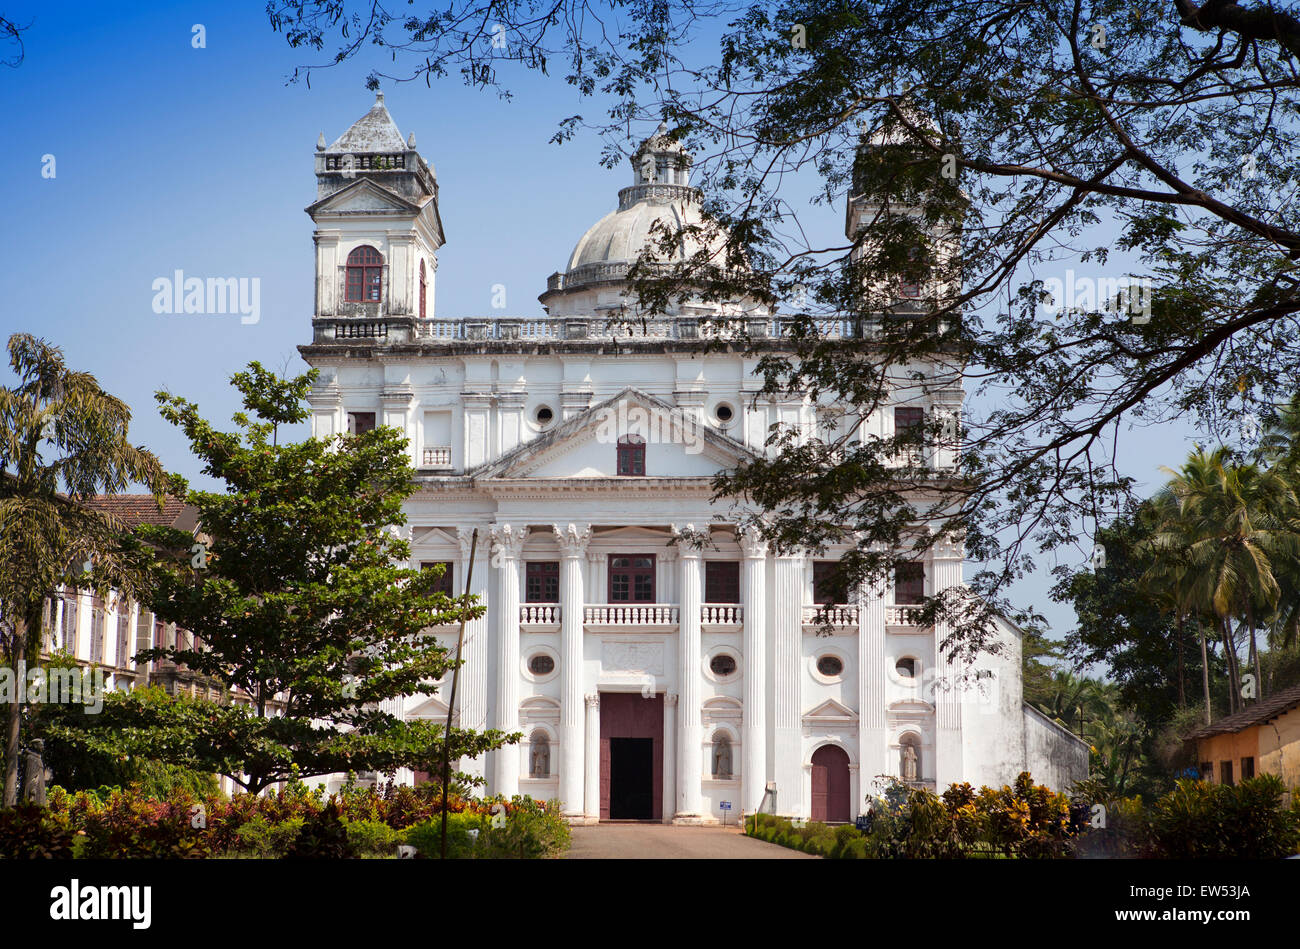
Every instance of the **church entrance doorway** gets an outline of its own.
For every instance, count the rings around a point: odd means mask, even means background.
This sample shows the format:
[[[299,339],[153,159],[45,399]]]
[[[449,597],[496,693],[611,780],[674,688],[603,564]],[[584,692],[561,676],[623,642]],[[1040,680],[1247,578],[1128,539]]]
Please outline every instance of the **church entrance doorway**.
[[[651,739],[635,738],[616,738],[610,740],[610,776],[609,809],[611,819],[650,820],[653,815],[653,743]]]
[[[602,820],[662,820],[663,749],[663,695],[658,693],[645,698],[640,692],[628,693],[601,692],[600,697],[600,815]]]
[[[848,822],[850,818],[850,790],[849,761],[846,751],[833,745],[825,745],[815,751],[811,760],[811,820],[821,822]]]

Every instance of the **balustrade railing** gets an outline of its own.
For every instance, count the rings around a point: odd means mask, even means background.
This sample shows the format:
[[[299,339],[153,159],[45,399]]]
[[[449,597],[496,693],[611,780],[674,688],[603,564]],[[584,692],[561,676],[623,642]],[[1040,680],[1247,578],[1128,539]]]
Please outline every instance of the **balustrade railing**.
[[[561,604],[554,604],[529,603],[520,605],[520,625],[559,625],[561,621]]]
[[[661,604],[597,604],[584,606],[584,624],[593,625],[631,625],[642,626],[653,625],[671,626],[679,624],[679,609],[677,605]]]
[[[743,621],[743,607],[735,604],[703,604],[701,608],[701,620],[702,624],[723,625],[741,625]]]
[[[422,468],[448,469],[452,467],[451,446],[432,446],[423,448],[422,453]]]
[[[916,626],[920,625],[918,609],[912,607],[904,606],[885,606],[885,617],[886,625],[893,626]]]
[[[855,603],[845,605],[815,605],[802,607],[802,623],[806,626],[823,626],[854,627],[858,626],[859,608]]]

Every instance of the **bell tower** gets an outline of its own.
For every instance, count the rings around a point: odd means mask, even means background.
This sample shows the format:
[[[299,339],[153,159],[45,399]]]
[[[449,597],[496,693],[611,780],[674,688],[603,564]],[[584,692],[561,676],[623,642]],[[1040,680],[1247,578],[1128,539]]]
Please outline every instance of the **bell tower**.
[[[384,104],[384,93],[378,93],[372,108],[329,146],[322,132],[316,144],[317,201],[305,209],[315,222],[316,286],[313,338],[316,343],[339,339],[366,339],[376,343],[409,341],[421,335],[422,321],[433,319],[437,251],[445,241],[438,208],[438,186],[435,171],[417,152],[414,132],[405,141]]]

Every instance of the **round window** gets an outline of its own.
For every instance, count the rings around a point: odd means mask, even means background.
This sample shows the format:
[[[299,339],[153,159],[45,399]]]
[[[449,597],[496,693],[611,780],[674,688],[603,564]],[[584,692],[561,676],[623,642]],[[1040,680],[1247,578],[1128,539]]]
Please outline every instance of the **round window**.
[[[737,663],[734,657],[724,653],[720,653],[712,658],[710,662],[710,669],[716,676],[725,677],[734,674],[737,668]]]
[[[817,661],[817,668],[818,672],[827,677],[832,677],[839,676],[843,671],[843,662],[837,657],[833,655],[823,655]]]
[[[539,653],[532,656],[529,660],[528,669],[535,675],[546,675],[554,671],[555,665],[554,659],[548,655],[543,653]]]
[[[903,658],[898,661],[896,665],[896,670],[900,677],[907,678],[911,678],[915,677],[916,671],[916,660],[911,658]]]
[[[729,404],[723,403],[717,406],[715,410],[715,415],[720,422],[725,423],[731,421],[734,416],[734,410]]]
[[[535,419],[540,426],[545,427],[549,425],[554,420],[554,414],[552,409],[547,406],[541,406],[536,410]]]

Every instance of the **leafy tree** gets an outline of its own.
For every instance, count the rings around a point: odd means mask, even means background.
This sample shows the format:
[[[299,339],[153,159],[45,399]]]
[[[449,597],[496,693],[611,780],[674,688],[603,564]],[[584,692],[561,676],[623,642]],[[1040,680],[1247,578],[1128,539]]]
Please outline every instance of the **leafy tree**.
[[[172,491],[197,507],[203,532],[211,539],[205,557],[191,553],[192,538],[164,528],[143,529],[154,542],[170,546],[173,556],[159,563],[151,605],[159,617],[195,633],[195,644],[142,651],[140,661],[166,659],[218,680],[245,704],[172,701],[134,695],[107,705],[84,738],[65,730],[63,739],[114,747],[185,767],[223,773],[252,794],[276,782],[337,772],[429,767],[442,748],[444,728],[436,723],[403,720],[391,711],[391,699],[430,694],[453,661],[428,628],[483,614],[484,606],[437,593],[439,569],[415,570],[393,565],[409,559],[409,546],[400,535],[403,502],[415,489],[404,435],[392,429],[280,444],[277,426],[305,419],[304,399],[316,372],[282,380],[255,363],[231,379],[245,402],[234,432],[219,431],[202,418],[196,405],[163,391],[157,396],[163,415],[186,433],[207,474],[225,483],[222,491],[196,491],[173,474]],[[450,736],[452,757],[476,756],[521,736],[455,729]]]
[[[1185,700],[1185,686],[1181,683],[1179,671],[1196,673],[1197,646],[1193,632],[1177,621],[1168,603],[1153,593],[1153,586],[1146,578],[1156,558],[1148,546],[1156,526],[1148,502],[1132,512],[1121,514],[1095,535],[1105,554],[1105,562],[1089,570],[1058,569],[1058,581],[1050,593],[1054,601],[1071,603],[1078,623],[1066,636],[1066,656],[1078,667],[1102,666],[1118,688],[1119,701],[1153,726],[1168,719]]]
[[[137,597],[146,578],[149,557],[143,545],[133,539],[117,516],[85,506],[84,502],[96,494],[124,492],[133,482],[149,484],[161,503],[162,468],[153,454],[128,442],[130,414],[127,404],[105,392],[92,375],[67,368],[60,350],[28,334],[14,334],[8,341],[9,363],[17,379],[14,385],[0,388],[0,618],[0,643],[6,660],[16,671],[19,660],[35,665],[40,650],[44,602],[63,586],[117,590],[121,596]],[[14,703],[6,708],[4,806],[16,804],[23,703]]]
[[[722,0],[710,4],[508,0],[450,0],[394,14],[375,0],[273,0],[269,22],[294,48],[328,49],[330,69],[378,49],[384,57],[367,84],[451,75],[504,96],[521,72],[562,70],[565,83],[602,105],[605,114],[560,116],[554,141],[565,141],[586,126],[604,138],[604,163],[620,163],[658,121],[699,156],[694,174],[713,216],[704,233],[661,234],[663,247],[689,237],[700,250],[680,265],[637,268],[635,290],[647,312],[683,295],[777,306],[790,316],[794,354],[775,352],[767,339],[748,338],[768,397],[843,403],[849,419],[869,417],[902,390],[965,384],[972,396],[956,432],[938,417],[907,437],[961,443],[960,460],[942,477],[889,464],[907,438],[857,438],[857,426],[810,443],[778,425],[771,452],[717,482],[720,494],[751,500],[771,515],[760,528],[778,545],[857,544],[846,570],[877,579],[945,534],[961,535],[974,561],[989,565],[970,581],[979,598],[933,605],[954,614],[952,647],[982,645],[1006,584],[1034,566],[1025,545],[1068,549],[1131,485],[1114,471],[1112,445],[1122,428],[1188,413],[1217,431],[1282,394],[1300,369],[1295,339],[1300,301],[1300,205],[1291,200],[1300,19],[1270,3],[1174,0],[1072,0],[1064,4],[966,0]],[[863,211],[863,227],[844,240],[826,240],[802,210],[804,171],[818,176],[813,205],[852,204]],[[1075,265],[1098,268],[1111,285],[1049,307],[1047,278],[1062,280]],[[899,301],[899,280],[923,285],[919,302]],[[941,366],[935,377],[917,374],[922,359]],[[743,326],[725,345],[746,346]],[[1131,277],[1147,289],[1121,293]]]

